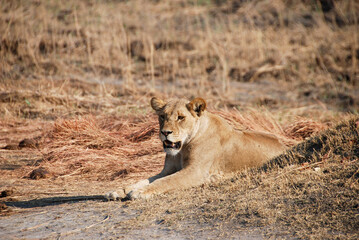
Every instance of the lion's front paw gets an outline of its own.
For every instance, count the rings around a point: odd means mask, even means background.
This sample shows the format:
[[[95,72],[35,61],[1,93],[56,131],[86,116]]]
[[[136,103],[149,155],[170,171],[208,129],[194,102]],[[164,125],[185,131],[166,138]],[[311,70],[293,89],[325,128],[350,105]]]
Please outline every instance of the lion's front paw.
[[[109,201],[117,201],[122,199],[126,197],[126,195],[123,189],[121,189],[121,190],[117,192],[115,191],[109,192],[104,195],[104,198],[108,200]]]
[[[133,200],[134,199],[149,199],[152,195],[152,194],[148,192],[143,190],[144,189],[137,189],[130,191],[127,195],[128,198]]]

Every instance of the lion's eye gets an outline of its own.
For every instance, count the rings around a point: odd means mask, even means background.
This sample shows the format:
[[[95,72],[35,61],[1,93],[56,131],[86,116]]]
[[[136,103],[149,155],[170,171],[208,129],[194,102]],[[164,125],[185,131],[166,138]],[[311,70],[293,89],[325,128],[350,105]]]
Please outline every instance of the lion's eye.
[[[186,117],[182,116],[178,116],[177,120],[180,121],[184,119]]]
[[[164,115],[159,115],[160,120],[162,121],[166,118],[165,117]]]

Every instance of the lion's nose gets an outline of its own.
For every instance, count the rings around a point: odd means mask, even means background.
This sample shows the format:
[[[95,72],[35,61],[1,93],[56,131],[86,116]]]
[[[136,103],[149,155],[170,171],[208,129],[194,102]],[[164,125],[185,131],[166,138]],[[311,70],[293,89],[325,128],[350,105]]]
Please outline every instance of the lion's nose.
[[[172,133],[172,131],[161,131],[162,134],[167,137],[168,135]]]

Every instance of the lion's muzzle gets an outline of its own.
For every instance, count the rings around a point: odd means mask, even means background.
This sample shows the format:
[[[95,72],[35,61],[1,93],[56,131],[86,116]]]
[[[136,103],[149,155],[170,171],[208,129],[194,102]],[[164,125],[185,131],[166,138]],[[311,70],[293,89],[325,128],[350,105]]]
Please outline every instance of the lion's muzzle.
[[[164,149],[169,148],[178,150],[179,149],[180,149],[182,144],[181,141],[176,142],[172,142],[168,140],[164,140],[163,143],[163,145]]]

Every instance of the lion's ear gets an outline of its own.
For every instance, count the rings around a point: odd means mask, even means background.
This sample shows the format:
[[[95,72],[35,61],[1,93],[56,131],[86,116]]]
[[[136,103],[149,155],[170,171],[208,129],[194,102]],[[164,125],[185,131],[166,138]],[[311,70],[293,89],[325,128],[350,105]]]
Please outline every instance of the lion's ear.
[[[156,111],[158,111],[162,109],[166,104],[163,100],[159,99],[160,98],[153,97],[151,100],[151,107]]]
[[[206,109],[206,105],[207,105],[204,99],[200,98],[196,98],[191,101],[191,102],[186,105],[188,110],[194,115],[201,116],[205,109]]]

